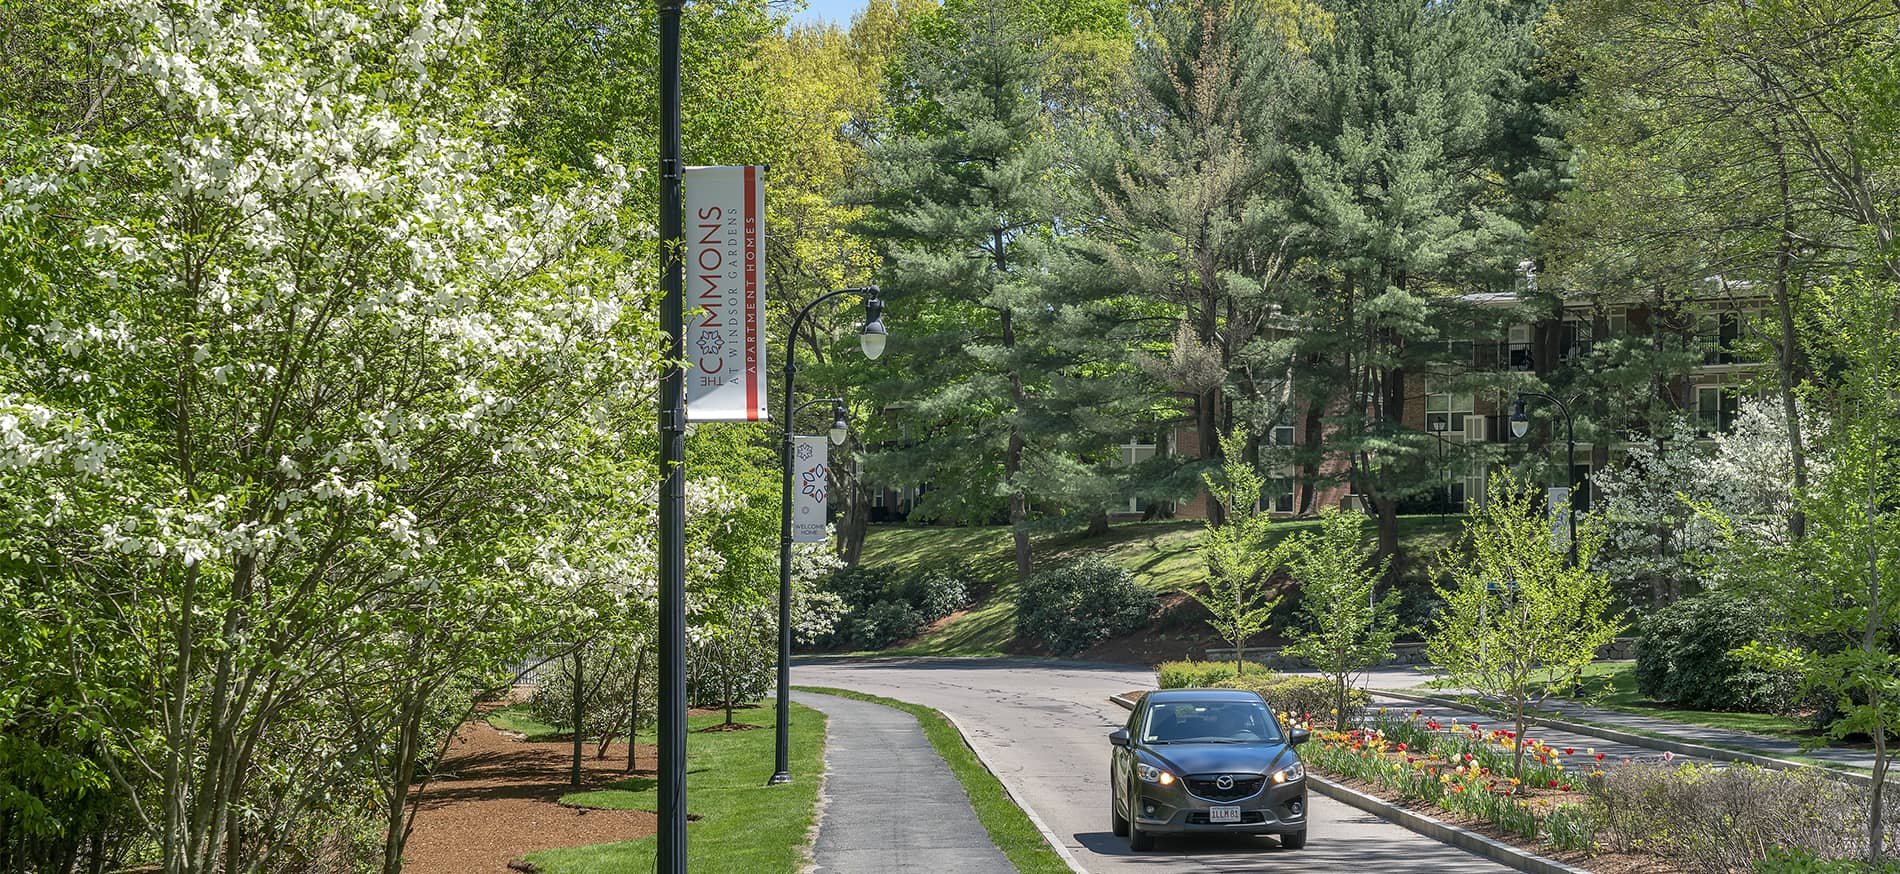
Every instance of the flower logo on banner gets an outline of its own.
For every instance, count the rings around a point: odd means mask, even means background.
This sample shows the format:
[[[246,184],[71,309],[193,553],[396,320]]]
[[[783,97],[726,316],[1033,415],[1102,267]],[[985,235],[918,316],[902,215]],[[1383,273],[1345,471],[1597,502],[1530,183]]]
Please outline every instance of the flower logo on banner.
[[[804,471],[801,477],[800,488],[801,493],[809,497],[815,502],[825,501],[827,488],[827,480],[825,468],[821,465]]]
[[[813,454],[813,447],[808,444],[802,443],[797,446],[795,452],[796,456],[799,461],[809,461]]]
[[[715,332],[701,333],[696,342],[701,353],[705,355],[717,355],[723,350],[725,339],[723,334]]]

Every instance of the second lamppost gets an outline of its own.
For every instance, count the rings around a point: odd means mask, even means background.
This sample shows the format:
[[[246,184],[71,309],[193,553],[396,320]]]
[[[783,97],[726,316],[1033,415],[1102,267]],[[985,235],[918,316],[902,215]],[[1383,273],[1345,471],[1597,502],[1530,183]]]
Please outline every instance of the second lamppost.
[[[1569,504],[1565,509],[1568,525],[1569,541],[1567,555],[1569,564],[1573,567],[1577,564],[1576,506],[1575,492],[1576,485],[1571,479],[1576,475],[1574,425],[1569,407],[1560,399],[1552,395],[1536,392],[1518,392],[1510,422],[1512,434],[1518,438],[1524,437],[1529,429],[1529,419],[1525,411],[1525,399],[1530,396],[1550,401],[1557,406],[1564,418],[1567,439],[1566,500]]]
[[[882,321],[883,303],[875,286],[840,289],[821,296],[805,306],[796,315],[787,334],[784,362],[784,432],[781,457],[782,477],[782,495],[779,585],[779,638],[775,743],[775,770],[768,784],[783,784],[791,782],[789,770],[789,724],[790,662],[792,641],[791,608],[791,578],[794,436],[794,420],[799,407],[794,402],[796,373],[795,352],[797,339],[804,320],[818,304],[843,295],[857,295],[864,299],[865,320],[859,332],[861,350],[867,358],[875,360],[883,354],[888,333]],[[834,445],[842,443],[845,425],[843,401],[835,401],[831,438]]]

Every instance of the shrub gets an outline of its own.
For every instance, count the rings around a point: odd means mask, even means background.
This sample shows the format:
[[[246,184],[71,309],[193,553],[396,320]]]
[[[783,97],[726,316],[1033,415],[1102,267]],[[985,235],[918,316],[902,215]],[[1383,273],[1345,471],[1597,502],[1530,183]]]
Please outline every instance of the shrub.
[[[905,580],[900,589],[903,600],[917,609],[926,622],[934,621],[966,606],[970,600],[970,570],[960,562],[945,568],[926,571]]]
[[[1862,790],[1817,770],[1770,770],[1748,765],[1716,766],[1692,763],[1675,766],[1636,764],[1619,766],[1589,780],[1587,787],[1601,826],[1598,834],[1614,851],[1644,850],[1693,870],[1715,872],[1753,869],[1781,850],[1818,858],[1854,858],[1864,855],[1867,809]]]
[[[1754,867],[1755,874],[1900,874],[1900,860],[1886,859],[1877,867],[1856,859],[1822,859],[1809,853],[1777,851]]]
[[[823,586],[825,590],[836,593],[853,613],[860,613],[881,600],[888,600],[901,585],[902,579],[898,573],[887,566],[850,566],[833,573]]]
[[[1246,677],[1234,679],[1220,684],[1225,687],[1257,691],[1277,711],[1301,718],[1330,715],[1335,706],[1337,688],[1332,682],[1323,678],[1274,674],[1262,676],[1249,673]],[[1346,713],[1340,715],[1348,721],[1356,720],[1363,712],[1369,701],[1369,695],[1364,689],[1348,689]]]
[[[1640,626],[1635,673],[1639,691],[1652,699],[1694,709],[1786,712],[1799,702],[1799,679],[1790,674],[1759,669],[1729,655],[1729,651],[1749,642],[1769,623],[1771,606],[1716,592],[1705,592],[1675,603],[1652,614]]]
[[[852,643],[865,649],[879,649],[916,635],[926,622],[923,616],[911,605],[902,601],[882,600],[871,605],[861,613],[848,620],[846,624]]]
[[[1073,654],[1103,640],[1142,627],[1150,621],[1158,604],[1154,592],[1136,582],[1127,570],[1098,557],[1090,556],[1040,571],[1026,580],[1018,597],[1017,634],[1036,641],[1058,655]]]
[[[1192,661],[1165,662],[1157,668],[1158,687],[1163,689],[1178,688],[1203,688],[1221,686],[1236,678],[1237,672],[1234,661]],[[1247,662],[1248,675],[1272,673],[1270,669],[1258,663]]]

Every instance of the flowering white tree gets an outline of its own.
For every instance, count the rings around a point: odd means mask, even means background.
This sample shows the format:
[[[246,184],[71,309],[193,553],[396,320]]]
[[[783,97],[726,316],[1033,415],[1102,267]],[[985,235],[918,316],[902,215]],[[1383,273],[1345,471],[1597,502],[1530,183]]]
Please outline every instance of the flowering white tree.
[[[63,707],[97,722],[99,761],[170,873],[269,870],[285,845],[312,839],[310,813],[361,804],[340,774],[370,755],[391,819],[384,868],[400,867],[400,814],[429,711],[443,690],[494,668],[495,644],[611,613],[644,583],[633,562],[646,457],[636,405],[650,395],[658,349],[646,266],[623,255],[651,236],[622,217],[631,175],[610,164],[560,177],[507,159],[495,143],[508,124],[513,101],[482,78],[475,6],[424,0],[293,0],[264,9],[203,0],[98,0],[81,11],[93,30],[57,58],[83,87],[21,119],[0,190],[0,258],[9,264],[0,352],[0,485],[13,512],[0,525],[4,550],[31,571],[0,580],[8,598],[43,605],[33,620],[69,650],[34,665],[71,674]],[[618,517],[612,536],[572,537],[587,518]],[[606,476],[623,504],[590,507]],[[603,471],[601,458],[641,462]]]
[[[1631,439],[1624,462],[1592,475],[1601,496],[1608,543],[1596,561],[1625,590],[1647,588],[1652,603],[1661,604],[1679,597],[1682,583],[1700,578],[1698,557],[1719,546],[1717,529],[1697,508],[1710,506],[1735,523],[1776,541],[1787,537],[1787,516],[1795,511],[1794,470],[1782,405],[1772,399],[1742,399],[1732,429],[1702,441],[1688,421],[1679,421],[1663,439]],[[1819,444],[1826,430],[1814,417],[1804,416],[1803,428]],[[1810,451],[1810,474],[1818,476],[1826,470],[1826,455]]]

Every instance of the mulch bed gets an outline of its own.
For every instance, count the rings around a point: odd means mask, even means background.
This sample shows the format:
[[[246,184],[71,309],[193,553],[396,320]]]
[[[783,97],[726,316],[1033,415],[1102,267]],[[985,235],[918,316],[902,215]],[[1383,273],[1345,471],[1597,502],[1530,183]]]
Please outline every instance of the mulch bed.
[[[464,725],[458,732],[438,773],[422,793],[413,831],[406,846],[405,874],[511,874],[508,862],[539,850],[604,843],[647,836],[656,833],[656,815],[645,811],[614,811],[561,806],[557,799],[574,791],[605,788],[622,779],[654,776],[655,750],[643,744],[637,751],[640,770],[626,773],[626,743],[611,744],[604,758],[595,758],[596,744],[585,744],[581,790],[571,787],[572,742],[529,742],[478,720]]]

